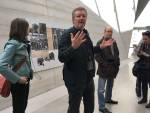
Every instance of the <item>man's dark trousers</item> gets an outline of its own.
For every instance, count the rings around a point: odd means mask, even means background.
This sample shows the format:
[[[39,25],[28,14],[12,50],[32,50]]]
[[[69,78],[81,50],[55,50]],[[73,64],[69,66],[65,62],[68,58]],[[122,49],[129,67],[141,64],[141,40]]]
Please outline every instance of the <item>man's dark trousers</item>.
[[[94,111],[94,92],[95,88],[94,87],[94,83],[93,79],[89,81],[83,89],[83,87],[78,89],[76,88],[78,87],[71,86],[66,83],[65,84],[67,88],[69,96],[69,103],[68,112],[66,113],[79,113],[80,105],[82,98],[83,96],[84,111],[84,113],[93,113]]]

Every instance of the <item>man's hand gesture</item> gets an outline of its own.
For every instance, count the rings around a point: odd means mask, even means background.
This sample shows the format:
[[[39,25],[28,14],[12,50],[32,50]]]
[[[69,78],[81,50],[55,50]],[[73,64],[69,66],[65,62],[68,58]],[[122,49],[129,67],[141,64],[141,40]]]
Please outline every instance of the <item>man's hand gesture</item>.
[[[112,39],[107,40],[103,40],[101,44],[100,45],[101,50],[102,49],[106,47],[111,46],[115,41],[115,40],[111,38]]]
[[[72,44],[71,44],[74,49],[75,49],[79,48],[82,43],[86,41],[87,40],[83,37],[85,37],[85,34],[82,30],[81,32],[79,31],[73,36],[72,32],[71,35],[71,40]]]

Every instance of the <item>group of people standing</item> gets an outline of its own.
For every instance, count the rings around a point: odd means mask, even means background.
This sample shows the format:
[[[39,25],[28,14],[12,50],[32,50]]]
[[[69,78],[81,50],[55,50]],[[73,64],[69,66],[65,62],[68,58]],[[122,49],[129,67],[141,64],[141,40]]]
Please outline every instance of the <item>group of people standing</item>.
[[[109,26],[104,29],[104,34],[102,38],[98,41],[96,46],[94,47],[88,32],[85,28],[87,17],[87,10],[83,7],[77,7],[72,12],[72,18],[73,26],[64,32],[60,39],[58,43],[58,57],[60,62],[64,63],[63,72],[63,79],[69,95],[69,105],[67,113],[79,113],[80,103],[83,98],[84,109],[84,113],[94,113],[94,95],[95,89],[93,77],[95,76],[95,59],[98,64],[98,68],[97,73],[99,75],[98,84],[98,97],[99,111],[103,113],[112,113],[105,107],[105,103],[112,104],[118,104],[118,101],[112,100],[112,92],[114,81],[116,77],[119,70],[120,63],[119,52],[116,41],[112,37],[113,29]],[[13,113],[25,113],[26,108],[28,101],[29,87],[30,81],[32,78],[32,72],[30,56],[30,46],[27,38],[29,27],[28,23],[25,19],[17,18],[12,21],[10,29],[9,39],[5,45],[4,50],[0,56],[0,73],[4,75],[11,83],[11,91],[12,97]],[[13,69],[15,65],[22,61],[23,60],[25,61],[16,73]],[[140,79],[142,83],[147,85],[147,81]],[[143,102],[141,99],[141,103],[147,101],[144,96]],[[143,58],[140,53],[140,58]]]
[[[118,104],[118,101],[116,101],[112,100],[112,92],[114,80],[116,77],[119,70],[120,60],[119,56],[119,52],[116,41],[112,38],[113,30],[112,28],[108,26],[104,30],[104,35],[101,40],[98,41],[96,46],[93,46],[91,39],[88,32],[85,28],[85,26],[87,18],[87,13],[86,9],[82,7],[77,7],[79,8],[74,9],[72,13],[72,17],[73,27],[65,31],[61,37],[61,39],[59,42],[58,53],[58,57],[60,61],[64,63],[63,73],[63,77],[69,96],[69,103],[68,112],[66,113],[79,113],[79,109],[82,98],[83,98],[84,109],[84,113],[93,113],[94,111],[94,89],[95,91],[93,78],[95,75],[95,58],[99,66],[98,67],[97,74],[99,75],[98,88],[98,97],[99,111],[103,113],[112,113],[105,107],[105,103],[112,104]],[[106,85],[106,93],[105,90],[105,83]],[[105,92],[105,97],[104,95]]]

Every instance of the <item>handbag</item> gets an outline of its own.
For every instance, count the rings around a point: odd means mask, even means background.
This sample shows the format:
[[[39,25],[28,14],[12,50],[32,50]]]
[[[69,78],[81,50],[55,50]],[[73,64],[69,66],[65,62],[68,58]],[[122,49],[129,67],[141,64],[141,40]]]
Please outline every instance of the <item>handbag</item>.
[[[4,75],[0,74],[0,94],[1,96],[6,98],[7,97],[10,95],[11,85],[10,81],[7,80]],[[13,69],[11,69],[15,72],[19,69],[26,60],[26,55],[21,62],[15,65]]]
[[[3,97],[8,97],[10,95],[11,83],[3,76],[5,75],[0,74],[0,95]]]
[[[139,66],[138,62],[135,62],[133,67],[132,70],[132,74],[136,77],[138,77],[139,73]]]
[[[133,75],[137,77],[140,75],[143,75],[140,73],[143,73],[150,69],[150,63],[141,62],[137,61],[138,62],[135,62],[133,67],[132,70]]]

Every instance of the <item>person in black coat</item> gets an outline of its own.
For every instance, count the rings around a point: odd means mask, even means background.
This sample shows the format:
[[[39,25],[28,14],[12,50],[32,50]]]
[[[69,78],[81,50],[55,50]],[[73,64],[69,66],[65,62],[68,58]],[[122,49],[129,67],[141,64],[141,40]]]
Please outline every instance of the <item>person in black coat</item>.
[[[142,84],[142,98],[139,102],[138,100],[138,104],[142,104],[147,102],[148,94],[148,85],[150,82],[150,74],[149,76],[150,70],[150,31],[145,31],[147,32],[143,32],[142,35],[142,42],[138,52],[137,53],[138,58],[139,56],[139,60],[137,62],[139,66],[138,71],[139,69],[138,74],[137,78],[140,79],[140,80]],[[144,107],[149,108],[150,108],[150,102]]]
[[[106,46],[110,46],[113,42],[113,40],[103,41],[103,43],[102,44],[95,47],[94,48],[88,32],[84,27],[86,23],[87,17],[87,13],[86,9],[82,7],[78,7],[73,10],[72,15],[73,27],[65,31],[58,42],[58,57],[60,61],[60,62],[64,63],[63,72],[63,79],[65,83],[65,85],[68,91],[69,97],[69,103],[68,112],[66,113],[79,113],[79,109],[81,100],[83,96],[84,112],[85,113],[93,113],[94,111],[94,83],[93,78],[95,74],[95,70],[94,55],[95,52],[100,52],[101,48],[105,48]]]
[[[118,104],[118,101],[116,101],[112,100],[112,92],[113,88],[114,80],[116,77],[118,73],[120,64],[119,51],[118,47],[116,42],[115,42],[110,46],[108,47],[103,49],[100,53],[95,54],[95,58],[98,64],[97,74],[99,75],[98,86],[98,98],[99,108],[102,113],[112,113],[105,107],[105,103],[114,104]],[[107,26],[104,31],[104,35],[97,43],[97,45],[101,44],[103,40],[105,40],[112,39],[113,29],[109,26]],[[106,86],[106,93],[105,90],[105,84]],[[105,92],[105,97],[104,95]]]

